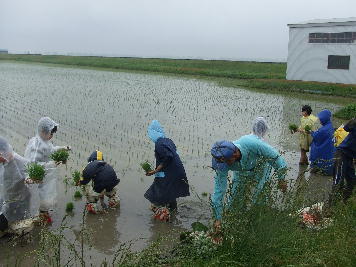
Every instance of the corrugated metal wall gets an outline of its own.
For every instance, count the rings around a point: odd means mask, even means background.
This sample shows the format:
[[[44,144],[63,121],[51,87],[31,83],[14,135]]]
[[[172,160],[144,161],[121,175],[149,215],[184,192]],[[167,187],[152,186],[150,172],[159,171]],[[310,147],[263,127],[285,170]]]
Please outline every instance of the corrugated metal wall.
[[[339,83],[356,84],[356,43],[309,43],[309,33],[329,33],[352,32],[356,32],[356,25],[354,26],[315,27],[291,28],[290,27],[289,38],[287,72],[287,79],[290,80],[317,81],[324,82]],[[333,69],[328,69],[328,55],[350,55],[350,66],[349,70]]]

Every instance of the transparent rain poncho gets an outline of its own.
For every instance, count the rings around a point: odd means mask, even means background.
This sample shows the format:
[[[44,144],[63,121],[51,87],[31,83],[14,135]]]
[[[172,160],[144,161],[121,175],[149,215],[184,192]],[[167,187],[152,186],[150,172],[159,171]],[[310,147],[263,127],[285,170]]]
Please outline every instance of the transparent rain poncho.
[[[50,140],[45,140],[42,136],[50,134],[54,127],[58,126],[58,124],[48,117],[44,117],[39,120],[38,127],[38,131],[37,135],[30,140],[26,148],[25,153],[25,158],[31,162],[35,162],[40,164],[44,164],[46,169],[46,174],[44,179],[42,183],[38,185],[38,188],[40,200],[40,211],[47,211],[53,208],[57,195],[57,180],[59,176],[58,171],[54,162],[50,158],[51,154],[60,149],[67,148],[62,146],[54,146]]]
[[[16,153],[14,153],[11,147],[4,138],[0,137],[0,153],[8,161],[4,163],[0,163],[0,199],[1,203],[0,205],[1,213],[5,216],[9,223],[31,217],[31,196],[29,188],[24,182],[26,178],[26,168],[27,160]]]
[[[254,120],[253,125],[253,134],[263,139],[265,135],[269,128],[267,124],[267,122],[264,117],[258,117]]]

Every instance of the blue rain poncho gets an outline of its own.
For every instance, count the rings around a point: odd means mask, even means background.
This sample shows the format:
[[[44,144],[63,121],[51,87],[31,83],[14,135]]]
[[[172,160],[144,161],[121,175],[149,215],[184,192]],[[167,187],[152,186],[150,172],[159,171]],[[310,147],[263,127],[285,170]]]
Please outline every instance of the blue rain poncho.
[[[155,205],[165,205],[175,201],[176,198],[189,196],[189,186],[184,167],[176,150],[176,146],[171,139],[165,137],[164,130],[158,121],[154,119],[148,128],[148,136],[151,141],[155,143],[155,149],[156,167],[162,164],[163,168],[161,172],[157,173],[153,182],[153,183],[143,196]]]
[[[237,161],[230,165],[220,165],[223,167],[216,170],[214,190],[214,192],[211,198],[216,219],[220,220],[222,216],[223,206],[223,201],[227,188],[227,178],[229,170],[233,172],[232,185],[230,195],[227,199],[227,208],[231,205],[232,200],[239,186],[243,186],[242,182],[245,178],[254,180],[257,184],[254,194],[254,199],[261,192],[265,184],[269,179],[271,175],[271,166],[275,169],[278,179],[284,179],[287,167],[285,162],[281,155],[272,147],[256,135],[251,134],[243,136],[239,139],[233,142],[233,145],[240,150],[242,156],[240,161]],[[214,156],[212,148],[212,155]]]
[[[322,126],[316,131],[312,131],[311,134],[313,138],[311,145],[310,154],[311,167],[320,169],[324,173],[328,175],[332,175],[334,160],[333,160],[335,149],[333,140],[334,130],[331,120],[331,112],[328,110],[322,110],[318,115],[318,117]]]

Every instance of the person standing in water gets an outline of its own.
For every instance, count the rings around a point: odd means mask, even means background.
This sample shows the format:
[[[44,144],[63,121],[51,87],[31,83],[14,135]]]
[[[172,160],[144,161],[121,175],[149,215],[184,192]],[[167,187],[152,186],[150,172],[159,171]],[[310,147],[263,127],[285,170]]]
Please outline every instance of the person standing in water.
[[[182,162],[177,152],[176,146],[172,140],[168,138],[166,138],[164,130],[157,120],[153,120],[148,128],[148,137],[155,145],[156,168],[153,170],[146,173],[147,176],[155,176],[153,183],[146,192],[144,196],[147,199],[151,202],[151,209],[155,214],[155,218],[162,220],[169,220],[169,213],[177,209],[177,198],[189,196],[189,186],[185,170]]]
[[[332,125],[331,118],[332,115],[330,111],[326,109],[318,113],[318,117],[322,126],[316,131],[311,131],[312,140],[310,153],[311,169],[312,172],[316,172],[320,171],[323,175],[332,175],[333,171],[334,159],[334,154],[335,150],[333,138],[334,134],[334,129]]]
[[[29,232],[33,229],[33,219],[31,216],[31,194],[29,188],[25,183],[28,176],[26,172],[26,166],[28,162],[26,159],[14,152],[10,144],[2,137],[0,137],[0,237],[7,233],[13,233],[18,235],[22,235]]]
[[[42,183],[38,185],[38,190],[40,202],[39,212],[40,210],[40,217],[43,223],[50,223],[53,222],[48,212],[54,208],[57,195],[57,181],[59,177],[55,163],[50,158],[51,154],[61,149],[70,150],[70,146],[54,146],[51,141],[58,128],[58,124],[48,117],[42,117],[38,123],[38,131],[36,136],[30,139],[25,151],[25,158],[31,162],[35,162],[41,164],[46,164],[46,174]]]
[[[242,191],[248,181],[244,179],[252,179],[257,183],[253,195],[255,200],[263,189],[265,184],[271,178],[271,166],[275,169],[276,175],[278,179],[278,187],[285,193],[287,189],[287,185],[284,179],[287,171],[287,166],[282,156],[271,146],[262,140],[261,136],[263,136],[267,127],[257,127],[263,131],[254,130],[253,134],[243,136],[239,139],[233,142],[223,140],[215,143],[211,149],[212,161],[212,166],[216,173],[214,179],[215,183],[214,187],[214,191],[211,197],[212,206],[214,211],[215,221],[214,225],[216,229],[220,228],[223,212],[224,202],[224,197],[227,191],[227,178],[229,170],[233,172],[232,185],[230,194],[227,200],[227,207],[231,206],[232,201],[238,197],[238,191]],[[262,119],[256,121],[261,123]]]
[[[309,165],[309,163],[307,153],[308,152],[312,141],[312,137],[309,132],[305,131],[305,126],[309,126],[311,130],[315,131],[316,130],[316,126],[315,125],[318,119],[317,117],[312,114],[312,110],[310,106],[308,105],[304,105],[301,110],[302,117],[301,118],[301,122],[299,127],[297,131],[299,132],[299,136],[300,142],[299,140],[300,150],[300,158],[299,165]]]

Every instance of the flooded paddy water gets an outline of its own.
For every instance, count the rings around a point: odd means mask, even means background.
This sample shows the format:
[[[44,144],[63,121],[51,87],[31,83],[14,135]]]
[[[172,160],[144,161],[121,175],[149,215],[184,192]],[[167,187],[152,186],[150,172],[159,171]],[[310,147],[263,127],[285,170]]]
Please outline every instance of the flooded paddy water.
[[[75,170],[81,170],[86,164],[87,157],[96,149],[103,151],[105,160],[113,166],[121,180],[119,187],[119,195],[121,199],[121,207],[116,210],[110,210],[107,215],[85,216],[84,221],[92,233],[92,247],[89,253],[94,263],[99,263],[106,259],[112,259],[116,250],[122,243],[132,241],[132,250],[141,250],[162,234],[189,228],[191,223],[198,220],[208,222],[211,214],[207,197],[200,196],[204,192],[213,193],[213,172],[209,167],[211,162],[210,149],[214,142],[221,139],[236,140],[241,136],[250,133],[252,121],[258,116],[265,116],[271,128],[266,138],[267,142],[283,152],[290,169],[288,177],[291,181],[290,185],[303,183],[309,180],[309,194],[317,201],[325,197],[324,189],[330,181],[330,177],[314,175],[299,169],[299,159],[298,136],[289,134],[288,123],[299,123],[301,105],[310,104],[315,113],[327,108],[333,111],[340,107],[333,104],[299,99],[286,96],[272,95],[240,89],[222,87],[210,82],[193,79],[120,72],[101,71],[30,64],[0,63],[0,135],[8,139],[18,154],[23,155],[28,139],[35,135],[39,118],[48,115],[60,124],[59,129],[53,140],[54,145],[70,145],[72,150],[68,164],[60,167],[59,194],[56,208],[53,213],[54,222],[50,229],[58,228],[65,213],[66,202],[73,201],[75,205],[74,213],[66,218],[66,224],[72,229],[65,234],[73,241],[79,238],[85,199],[75,201],[73,195],[77,188],[65,185],[63,180]],[[145,176],[139,164],[147,159],[154,164],[154,146],[147,138],[147,126],[153,118],[159,120],[164,127],[168,137],[175,141],[186,170],[191,189],[191,197],[179,200],[179,212],[171,223],[156,222],[152,219],[148,201],[142,196],[154,178]],[[0,263],[8,255],[21,255],[34,249],[38,244],[39,228],[33,234],[33,243],[11,247],[6,239],[0,240]],[[334,126],[339,125],[334,120]]]

